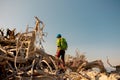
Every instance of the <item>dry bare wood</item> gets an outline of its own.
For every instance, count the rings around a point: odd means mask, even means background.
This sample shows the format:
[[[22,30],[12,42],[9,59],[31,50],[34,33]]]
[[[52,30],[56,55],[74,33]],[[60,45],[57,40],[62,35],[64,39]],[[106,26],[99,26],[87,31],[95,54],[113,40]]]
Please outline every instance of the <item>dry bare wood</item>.
[[[64,73],[62,72],[63,68],[61,64],[62,64],[61,60],[57,59],[56,57],[46,53],[42,44],[44,41],[43,37],[47,35],[47,33],[44,33],[43,30],[45,26],[45,24],[37,17],[35,17],[36,22],[35,27],[30,28],[33,30],[29,31],[29,27],[26,28],[26,32],[22,32],[15,34],[15,30],[11,30],[11,34],[10,32],[7,37],[2,34],[5,34],[0,31],[1,34],[0,37],[2,36],[2,38],[0,38],[0,76],[0,80],[81,80],[91,80],[96,78],[93,76],[94,75],[98,76],[100,79],[99,74],[98,74],[91,71],[88,71],[95,67],[100,69],[101,72],[106,72],[106,70],[102,61],[103,60],[97,60],[90,62],[89,63],[86,59],[86,57],[84,54],[80,54],[80,51],[76,50],[76,57],[71,57],[71,60],[68,59],[68,62],[66,62],[66,67],[63,69],[66,70]],[[117,66],[113,66],[117,69],[118,70]],[[39,44],[38,46],[35,44]],[[92,76],[91,78],[91,74]],[[111,77],[113,77],[112,75]],[[5,77],[2,77],[3,76]]]
[[[107,59],[107,63],[108,63],[110,67],[115,68],[115,71],[112,72],[120,72],[120,65],[113,66],[109,61],[108,57]]]

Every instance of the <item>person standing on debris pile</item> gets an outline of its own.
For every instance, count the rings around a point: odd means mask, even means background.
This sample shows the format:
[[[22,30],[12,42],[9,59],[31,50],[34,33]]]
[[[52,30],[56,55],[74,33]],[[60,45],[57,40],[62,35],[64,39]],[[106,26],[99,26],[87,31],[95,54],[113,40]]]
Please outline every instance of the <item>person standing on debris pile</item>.
[[[68,46],[66,39],[61,36],[61,34],[58,34],[56,38],[57,38],[56,44],[57,46],[56,56],[58,59],[61,55],[62,64],[63,62],[63,67],[65,67],[65,58],[64,60],[65,54],[65,50],[67,50]]]

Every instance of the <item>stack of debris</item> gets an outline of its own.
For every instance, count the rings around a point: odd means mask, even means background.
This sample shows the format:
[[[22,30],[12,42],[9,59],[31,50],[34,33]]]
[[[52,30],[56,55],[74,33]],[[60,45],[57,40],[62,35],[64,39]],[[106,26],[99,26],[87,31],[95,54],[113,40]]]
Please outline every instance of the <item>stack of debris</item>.
[[[28,26],[25,33],[19,33],[15,34],[15,29],[13,30],[7,29],[6,36],[4,36],[4,33],[2,29],[0,31],[1,35],[0,36],[0,71],[0,80],[19,80],[17,79],[27,80],[32,79],[37,80],[37,78],[43,80],[44,78],[46,79],[48,78],[52,80],[56,80],[58,77],[55,76],[56,72],[53,70],[57,70],[56,63],[53,61],[59,61],[54,59],[56,59],[56,58],[50,55],[45,52],[43,46],[42,47],[43,36],[46,36],[47,34],[43,32],[44,25],[45,24],[41,21],[36,17],[35,16],[36,22],[35,28],[32,29],[32,31],[29,31],[29,27]],[[42,27],[40,27],[40,24],[42,24]],[[29,79],[26,79],[27,78]]]
[[[65,73],[66,73],[65,76],[67,79],[68,80],[120,80],[120,65],[114,66],[110,64],[109,60],[108,58],[107,62],[112,68],[114,68],[116,69],[110,72],[106,72],[108,71],[106,70],[102,61],[103,60],[97,60],[89,62],[88,61],[86,58],[87,57],[83,54],[79,54],[81,53],[77,50],[76,51],[76,55],[77,56],[73,57],[69,55],[67,57],[67,61],[66,63],[67,69]]]
[[[16,33],[15,35],[15,29],[12,30],[8,29],[7,28],[6,36],[4,36],[4,31],[2,28],[0,31],[0,80],[100,80],[102,74],[103,75],[107,77],[107,79],[108,80],[113,80],[113,76],[118,79],[119,77],[120,79],[120,76],[117,72],[117,75],[115,74],[108,75],[106,70],[104,67],[103,63],[101,60],[97,60],[90,62],[87,61],[84,55],[79,55],[79,52],[76,51],[77,57],[71,58],[67,60],[66,65],[66,71],[62,71],[62,67],[58,66],[58,63],[62,62],[53,56],[46,53],[42,44],[42,41],[44,41],[43,37],[47,35],[47,33],[43,32],[44,27],[45,27],[43,22],[41,21],[36,17],[35,16],[36,22],[35,28],[34,26],[31,31],[28,30],[32,27],[27,27],[26,32],[22,33]],[[92,70],[92,68],[97,68],[101,71],[99,72],[95,72],[97,71]],[[108,79],[109,76],[110,79]],[[103,80],[105,80],[104,78]]]

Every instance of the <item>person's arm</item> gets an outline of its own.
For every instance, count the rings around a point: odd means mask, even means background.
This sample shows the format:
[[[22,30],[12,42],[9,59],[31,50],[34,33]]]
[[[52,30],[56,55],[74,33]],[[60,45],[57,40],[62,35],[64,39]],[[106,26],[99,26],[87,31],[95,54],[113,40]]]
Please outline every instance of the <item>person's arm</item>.
[[[61,47],[61,43],[60,39],[57,39],[56,46],[57,44],[57,49],[60,49]]]

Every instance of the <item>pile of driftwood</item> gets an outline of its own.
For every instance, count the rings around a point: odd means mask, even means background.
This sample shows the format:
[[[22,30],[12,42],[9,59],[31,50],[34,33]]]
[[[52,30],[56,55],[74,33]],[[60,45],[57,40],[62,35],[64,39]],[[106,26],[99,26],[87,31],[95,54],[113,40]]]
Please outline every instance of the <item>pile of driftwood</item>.
[[[76,51],[77,56],[75,57],[68,57],[66,62],[66,66],[64,69],[62,66],[61,60],[58,59],[53,56],[46,53],[42,45],[42,41],[44,41],[43,37],[47,35],[47,33],[43,32],[44,27],[44,23],[41,21],[36,17],[35,16],[36,22],[35,28],[34,26],[33,28],[29,27],[28,26],[26,30],[24,33],[20,32],[21,33],[15,33],[15,29],[12,30],[8,29],[7,30],[6,35],[4,35],[4,29],[1,29],[0,32],[0,80],[116,80],[120,79],[120,73],[119,75],[120,69],[120,67],[118,66],[114,66],[116,69],[116,71],[109,73],[106,70],[102,61],[101,60],[97,60],[90,62],[87,61],[85,57],[85,55],[79,55],[79,53],[80,52]],[[92,69],[94,68],[98,68],[99,70],[100,71],[96,71]],[[109,62],[109,61],[107,62],[113,67]],[[31,28],[31,30],[31,31],[28,30]]]
[[[103,60],[97,60],[89,62],[88,61],[85,56],[84,54],[80,54],[80,53],[77,49],[76,54],[76,55],[77,56],[73,57],[69,55],[67,57],[66,64],[67,68],[66,73],[65,77],[66,76],[68,80],[120,80],[120,65],[114,66],[110,64],[109,59],[107,59],[107,63],[113,68],[115,68],[115,70],[108,72],[104,66],[103,62],[101,61]]]
[[[29,27],[27,27],[26,32],[22,33],[16,33],[15,35],[15,29],[12,30],[8,29],[7,30],[6,34],[5,36],[2,28],[0,31],[1,35],[0,36],[0,71],[0,80],[20,80],[30,80],[28,79],[34,80],[41,79],[41,80],[45,79],[45,80],[49,79],[54,80],[60,78],[55,76],[56,72],[53,70],[57,70],[56,63],[53,61],[58,61],[60,60],[56,60],[56,58],[50,55],[45,53],[43,46],[42,47],[43,36],[46,36],[46,33],[43,32],[44,25],[45,24],[41,21],[36,17],[35,16],[36,22],[36,24],[34,28],[33,27],[31,31],[29,31]],[[40,28],[40,23],[43,26],[41,27]]]

